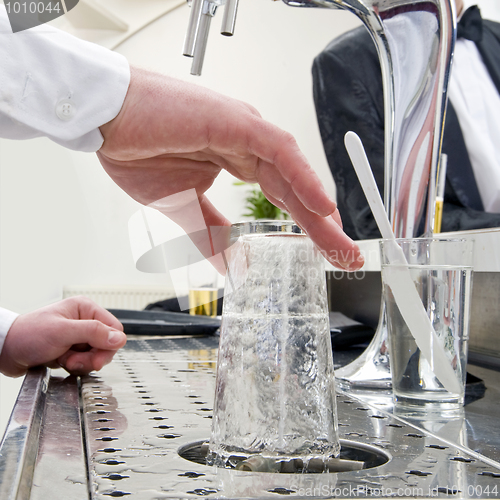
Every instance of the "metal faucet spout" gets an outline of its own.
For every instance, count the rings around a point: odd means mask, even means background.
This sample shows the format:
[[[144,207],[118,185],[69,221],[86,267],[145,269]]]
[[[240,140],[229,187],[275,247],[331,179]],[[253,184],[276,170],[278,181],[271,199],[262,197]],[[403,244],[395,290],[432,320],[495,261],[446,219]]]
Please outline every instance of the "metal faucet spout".
[[[185,40],[183,53],[185,56],[193,58],[191,69],[191,74],[199,76],[201,73],[206,50],[211,21],[211,19],[216,15],[217,7],[225,5],[225,7],[221,30],[221,34],[231,37],[234,33],[238,4],[238,0],[192,0],[191,5],[191,11]]]
[[[384,202],[396,237],[413,237],[432,232],[435,202],[432,195],[441,147],[447,98],[447,89],[456,34],[455,6],[451,0],[283,0],[287,5],[305,7],[341,8],[352,12],[359,17],[369,31],[378,51],[381,67],[384,92],[385,134],[385,173]],[[336,378],[341,388],[386,389],[391,388],[390,358],[387,347],[388,336],[385,315],[385,307],[382,302],[379,324],[374,338],[363,354],[350,364],[336,371]]]

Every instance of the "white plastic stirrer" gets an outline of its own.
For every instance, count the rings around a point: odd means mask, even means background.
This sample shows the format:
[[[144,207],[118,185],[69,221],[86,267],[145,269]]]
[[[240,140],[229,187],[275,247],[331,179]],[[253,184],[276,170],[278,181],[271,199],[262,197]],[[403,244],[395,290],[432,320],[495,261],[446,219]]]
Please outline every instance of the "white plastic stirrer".
[[[362,143],[358,135],[350,130],[345,136],[345,145],[382,237],[388,240],[393,240],[394,244],[387,256],[390,264],[398,266],[385,275],[386,282],[392,290],[396,304],[422,354],[428,361],[433,372],[448,392],[455,393],[461,393],[461,387],[457,377],[428,316],[413,282],[404,253],[397,243],[379,192]]]

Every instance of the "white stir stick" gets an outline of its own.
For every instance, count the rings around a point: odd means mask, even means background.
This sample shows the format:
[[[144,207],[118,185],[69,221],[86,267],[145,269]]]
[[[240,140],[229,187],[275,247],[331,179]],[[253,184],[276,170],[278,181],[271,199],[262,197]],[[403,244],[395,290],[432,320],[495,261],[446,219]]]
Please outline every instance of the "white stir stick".
[[[362,143],[358,135],[351,131],[345,135],[345,145],[376,222],[383,238],[394,241],[394,246],[389,247],[388,259],[392,265],[397,265],[390,273],[386,273],[385,280],[393,293],[396,304],[422,354],[428,361],[433,372],[447,390],[452,393],[461,393],[461,387],[450,361],[447,357],[431,322],[424,308],[420,297],[414,285],[404,253],[396,241]]]

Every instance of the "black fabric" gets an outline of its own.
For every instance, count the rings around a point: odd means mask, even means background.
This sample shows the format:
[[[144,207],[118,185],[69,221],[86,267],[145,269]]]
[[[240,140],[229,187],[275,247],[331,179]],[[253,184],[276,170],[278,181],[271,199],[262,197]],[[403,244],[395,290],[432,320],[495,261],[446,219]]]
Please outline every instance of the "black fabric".
[[[479,9],[476,5],[469,8],[462,16],[457,26],[457,38],[465,38],[475,42],[479,42],[482,40],[483,30],[483,23]]]
[[[337,189],[337,201],[342,218],[345,232],[354,239],[367,239],[381,237],[344,146],[344,134],[351,129],[358,134],[363,142],[380,192],[383,193],[384,175],[384,118],[382,81],[379,60],[375,46],[366,28],[359,27],[333,40],[315,59],[313,65],[313,93],[319,127],[326,155]],[[500,226],[500,214],[484,213],[481,201],[461,130],[453,107],[449,103],[443,139],[443,152],[448,155],[448,169],[443,212],[442,231],[467,230]],[[500,93],[500,23],[483,20],[483,38],[477,45],[493,81]]]

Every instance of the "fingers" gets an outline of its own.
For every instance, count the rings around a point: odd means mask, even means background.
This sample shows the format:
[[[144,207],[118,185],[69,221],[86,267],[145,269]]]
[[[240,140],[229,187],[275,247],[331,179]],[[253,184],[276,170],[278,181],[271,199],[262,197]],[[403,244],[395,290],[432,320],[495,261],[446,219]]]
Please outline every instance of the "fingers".
[[[322,217],[317,214],[310,211],[302,205],[301,201],[294,195],[290,195],[287,200],[286,209],[295,221],[309,236],[317,246],[326,259],[334,265],[349,271],[353,271],[358,269],[363,265],[364,260],[357,245],[345,234],[340,226],[336,221],[339,217],[338,211],[333,215],[326,217]]]
[[[90,373],[92,371],[98,371],[111,362],[117,350],[103,350],[94,348],[84,352],[79,352],[71,350],[68,351],[57,360],[58,364],[64,368],[70,373],[74,375],[82,375]]]
[[[357,246],[342,230],[342,223],[338,209],[330,216],[324,218],[312,212],[308,211],[294,193],[290,192],[286,199],[286,204],[281,201],[274,198],[263,189],[263,192],[270,202],[289,213],[298,225],[305,231],[318,247],[327,260],[337,267],[351,271],[359,269],[363,264],[363,259]]]
[[[105,350],[116,350],[124,346],[126,342],[126,335],[121,331],[123,327],[120,322],[120,330],[111,327],[97,319],[86,320],[81,318],[80,320],[67,320],[66,326],[65,339],[66,345],[87,344],[94,348]]]
[[[260,119],[257,125],[252,127],[249,141],[252,152],[267,163],[274,166],[302,203],[311,211],[323,216],[329,215],[336,209],[336,205],[326,192],[321,182],[301,151],[292,135]],[[269,186],[265,186],[276,198],[281,199],[279,195],[273,194]],[[265,174],[259,171],[259,176]]]
[[[94,302],[83,297],[76,297],[77,302],[78,312],[78,318],[84,320],[91,319],[96,320],[116,330],[123,331],[123,326],[115,316],[105,309]]]

